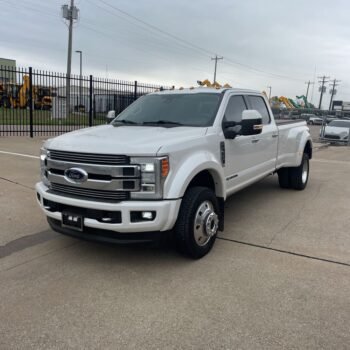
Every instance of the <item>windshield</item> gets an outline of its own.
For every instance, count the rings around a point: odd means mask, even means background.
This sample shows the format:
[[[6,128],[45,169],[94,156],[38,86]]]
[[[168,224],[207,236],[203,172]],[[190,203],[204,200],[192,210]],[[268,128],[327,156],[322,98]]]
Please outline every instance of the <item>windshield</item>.
[[[221,93],[193,93],[189,94],[161,94],[147,95],[140,98],[133,103],[112,121],[113,125],[127,124],[128,125],[146,125],[172,126],[198,126],[203,127],[212,125],[214,121],[219,105],[221,97]]]
[[[350,121],[334,120],[335,121],[331,121],[328,125],[333,127],[337,127],[350,128]]]

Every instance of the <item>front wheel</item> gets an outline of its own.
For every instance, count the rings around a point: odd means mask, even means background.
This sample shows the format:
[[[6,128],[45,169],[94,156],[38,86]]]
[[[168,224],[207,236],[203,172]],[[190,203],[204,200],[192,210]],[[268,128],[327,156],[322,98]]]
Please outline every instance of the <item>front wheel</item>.
[[[206,255],[210,251],[214,244],[219,226],[219,207],[217,199],[214,192],[208,188],[204,187],[192,187],[187,190],[183,198],[177,221],[174,230],[177,247],[180,252],[194,259],[198,259]]]

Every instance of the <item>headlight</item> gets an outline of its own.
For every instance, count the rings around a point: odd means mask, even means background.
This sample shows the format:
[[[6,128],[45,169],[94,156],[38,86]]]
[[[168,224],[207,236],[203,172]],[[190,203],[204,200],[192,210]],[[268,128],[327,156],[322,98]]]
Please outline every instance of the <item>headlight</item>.
[[[40,169],[41,179],[43,183],[47,186],[50,184],[47,178],[47,159],[49,155],[49,151],[44,148],[41,148],[40,153]]]
[[[136,164],[140,166],[141,175],[140,184],[140,191],[136,192],[131,192],[131,199],[161,199],[163,196],[163,188],[165,180],[168,175],[170,169],[169,165],[169,161],[168,157],[133,157],[129,160],[131,164]]]

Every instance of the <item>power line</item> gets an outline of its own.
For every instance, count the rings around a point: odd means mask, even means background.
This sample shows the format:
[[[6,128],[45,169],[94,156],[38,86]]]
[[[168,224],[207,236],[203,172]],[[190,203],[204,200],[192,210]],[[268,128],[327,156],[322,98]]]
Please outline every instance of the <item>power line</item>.
[[[158,27],[148,23],[147,22],[142,20],[115,6],[103,0],[99,0],[99,1],[122,14],[152,29],[157,32],[170,37],[179,42],[185,43],[186,44],[195,49],[210,55],[212,55],[216,53],[214,53],[208,50],[190,42],[164,30]]]
[[[213,52],[190,42],[184,39],[178,37],[154,25],[150,24],[143,20],[137,17],[132,15],[125,11],[109,3],[104,0],[100,0],[98,1],[126,16],[133,19],[133,20],[143,24],[145,26],[152,29],[156,32],[170,37],[178,42],[184,43],[194,50],[200,51],[203,53],[213,55]],[[225,55],[225,60],[232,63],[232,64],[240,66],[244,68],[279,78],[291,80],[301,81],[304,79],[300,79],[293,77],[270,72],[244,64],[229,58]]]
[[[152,35],[154,39],[165,39],[164,34],[159,35],[159,32],[154,30],[153,28],[145,27],[144,24],[136,22],[133,20],[127,17],[119,15],[114,12],[112,12],[104,7],[102,7],[95,3],[89,0],[86,0],[87,2],[96,7],[108,13],[109,15],[114,16],[135,26]],[[185,43],[177,41],[172,42],[177,45],[178,48],[185,49],[186,51],[187,56],[188,54],[188,49],[192,49],[194,48]],[[194,49],[193,52],[203,57],[203,52],[199,51],[196,49]],[[206,58],[210,57],[209,55],[205,54]],[[158,36],[154,35],[157,34]]]

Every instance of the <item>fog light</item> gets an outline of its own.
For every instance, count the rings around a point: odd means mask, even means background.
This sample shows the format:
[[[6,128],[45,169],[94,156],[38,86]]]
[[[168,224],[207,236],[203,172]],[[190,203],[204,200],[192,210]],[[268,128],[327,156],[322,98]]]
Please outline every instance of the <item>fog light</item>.
[[[148,211],[144,211],[141,213],[142,219],[147,220],[153,220],[153,212]]]

